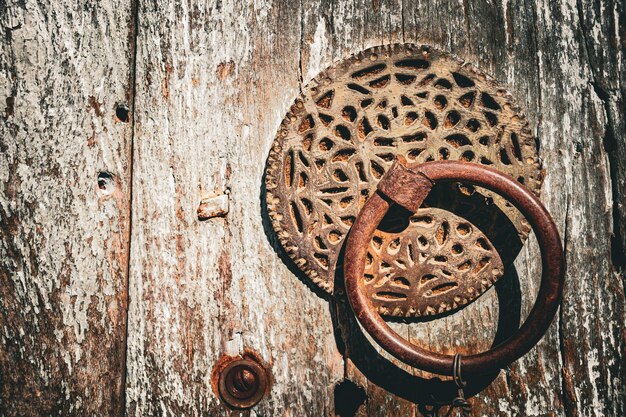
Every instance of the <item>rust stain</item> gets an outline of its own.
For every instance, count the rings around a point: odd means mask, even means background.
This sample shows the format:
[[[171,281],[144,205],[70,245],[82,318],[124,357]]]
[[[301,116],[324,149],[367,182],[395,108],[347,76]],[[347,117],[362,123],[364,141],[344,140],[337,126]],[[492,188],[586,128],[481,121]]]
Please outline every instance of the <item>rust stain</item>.
[[[184,275],[185,267],[186,263],[185,261],[186,257],[184,256],[186,247],[185,242],[184,235],[180,234],[176,238],[176,251],[178,260],[177,265],[178,263],[178,270],[174,277],[177,283],[179,282],[182,275]]]
[[[180,205],[178,201],[176,205],[177,205],[175,213],[177,219],[181,222],[185,222],[185,214],[183,209]]]
[[[229,252],[224,248],[223,248],[220,255],[218,262],[218,271],[219,275],[222,279],[223,284],[223,288],[229,288],[232,282],[232,274],[230,258]]]
[[[218,64],[216,72],[218,77],[221,81],[223,81],[228,77],[233,75],[235,68],[235,63],[231,60],[229,61]]]
[[[225,176],[225,180],[228,182],[230,180],[232,173],[232,167],[229,161],[226,166]]]
[[[211,387],[216,396],[219,396],[219,379],[220,375],[229,363],[242,357],[238,356],[230,356],[225,354],[216,362],[213,368],[211,376]]]
[[[181,329],[180,340],[181,340],[180,355],[172,362],[172,366],[176,373],[181,376],[181,379],[184,384],[191,384],[193,380],[193,375],[189,370],[193,368],[194,364],[194,360],[196,353],[203,354],[206,350],[204,342],[196,337],[203,327],[203,321],[197,317],[195,309],[184,302],[179,304],[179,313],[180,321],[187,324]]]
[[[578,415],[578,407],[575,389],[575,385],[573,376],[571,372],[566,365],[564,366],[562,374],[563,380],[563,400],[565,408],[573,414],[570,415]],[[573,362],[574,358],[570,357],[568,359]],[[567,356],[571,356],[568,353]]]
[[[172,65],[168,63],[165,63],[165,76],[162,81],[162,93],[163,97],[167,100],[169,100],[170,95],[169,86],[169,80],[170,76],[173,72],[174,69]]]
[[[89,111],[89,109],[93,109],[96,115],[96,116],[101,117],[103,116],[103,112],[101,108],[103,103],[99,103],[94,96],[89,96],[88,101],[88,106],[87,110]]]
[[[234,329],[236,317],[231,313],[237,310],[228,294],[231,286],[233,277],[231,267],[230,255],[226,243],[222,247],[218,260],[218,275],[222,284],[216,288],[214,292],[214,297],[220,304],[218,320],[219,320],[223,335],[232,335]]]

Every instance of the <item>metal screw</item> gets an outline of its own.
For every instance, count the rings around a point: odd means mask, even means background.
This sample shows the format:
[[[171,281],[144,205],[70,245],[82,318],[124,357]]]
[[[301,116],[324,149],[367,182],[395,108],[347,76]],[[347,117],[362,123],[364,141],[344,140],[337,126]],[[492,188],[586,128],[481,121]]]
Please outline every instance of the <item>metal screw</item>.
[[[261,365],[254,361],[247,359],[237,359],[229,363],[222,371],[219,378],[219,391],[220,395],[225,402],[232,407],[240,409],[250,408],[257,404],[263,397],[267,391],[268,385],[268,373]]]
[[[247,392],[255,388],[258,384],[258,380],[255,374],[249,370],[244,368],[240,368],[242,369],[238,369],[233,379],[233,385],[235,389],[241,392]]]

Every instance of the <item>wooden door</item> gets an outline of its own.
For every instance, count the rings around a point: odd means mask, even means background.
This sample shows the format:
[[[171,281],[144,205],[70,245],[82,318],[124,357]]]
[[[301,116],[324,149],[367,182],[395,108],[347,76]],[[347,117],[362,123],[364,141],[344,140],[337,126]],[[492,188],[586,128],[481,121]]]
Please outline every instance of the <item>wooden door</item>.
[[[283,258],[262,209],[264,163],[281,120],[304,84],[330,64],[371,46],[393,43],[425,43],[469,61],[509,86],[529,118],[546,170],[541,198],[558,224],[566,254],[566,282],[563,303],[547,335],[529,354],[504,370],[471,399],[475,416],[621,416],[626,414],[626,395],[624,271],[626,267],[626,145],[624,91],[625,10],[623,1],[384,1],[129,1],[5,0],[0,3],[1,27],[0,81],[3,109],[0,113],[0,416],[228,416],[211,386],[211,370],[220,357],[253,350],[269,365],[273,381],[270,393],[248,415],[265,416],[423,416],[430,377],[406,367],[369,343],[343,303],[313,290]],[[533,301],[541,268],[537,248],[531,239],[516,261],[516,271],[469,307],[441,320],[399,326],[412,341],[444,351],[457,343],[471,351],[488,348],[498,326],[498,309],[523,318]],[[215,217],[205,215],[215,207],[222,213]]]

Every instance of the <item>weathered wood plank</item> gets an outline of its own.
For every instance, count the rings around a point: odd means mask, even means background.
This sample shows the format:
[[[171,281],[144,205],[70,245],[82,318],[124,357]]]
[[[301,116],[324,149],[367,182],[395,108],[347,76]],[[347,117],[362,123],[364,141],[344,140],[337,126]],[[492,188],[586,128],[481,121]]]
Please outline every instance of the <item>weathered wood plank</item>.
[[[210,386],[211,368],[222,354],[239,355],[247,348],[255,350],[271,365],[274,381],[270,397],[257,405],[259,415],[302,415],[303,411],[322,416],[328,408],[333,383],[342,376],[342,360],[334,348],[333,331],[327,303],[301,284],[279,259],[266,235],[267,220],[263,220],[261,187],[266,155],[279,123],[296,95],[299,81],[299,53],[301,36],[300,5],[290,2],[227,2],[142,3],[139,22],[132,247],[131,254],[127,411],[129,415],[218,415],[225,414]],[[199,221],[196,214],[199,201],[207,195],[229,193],[229,211],[226,217]]]
[[[129,232],[131,126],[115,117],[117,103],[130,103],[132,88],[132,23],[130,1],[44,2],[8,0],[0,3],[0,20],[4,36],[0,39],[0,88],[3,106],[0,121],[0,416],[85,415],[119,415],[123,412],[127,264]]]
[[[376,45],[402,42],[404,38],[403,29],[402,2],[397,1],[366,3],[328,2],[305,2],[303,11],[304,21],[303,27],[305,35],[302,46],[302,62],[303,84],[307,83],[322,70],[337,60],[343,59],[362,50]],[[414,403],[388,394],[386,390],[375,382],[368,381],[367,376],[371,367],[379,375],[389,370],[380,367],[380,363],[368,359],[359,344],[353,340],[356,323],[351,322],[348,305],[342,299],[334,310],[337,317],[333,325],[338,328],[340,340],[337,347],[344,357],[345,363],[344,378],[348,381],[344,387],[354,383],[353,390],[345,394],[340,391],[333,398],[334,408],[340,410],[353,408],[363,403],[357,410],[357,416],[375,415],[400,416],[413,415],[415,411]],[[367,397],[359,398],[361,390]]]
[[[611,209],[618,213],[616,221],[623,217],[621,206],[624,196],[621,186],[610,185],[625,172],[615,157],[625,144],[624,129],[611,124],[594,89],[593,72],[598,70],[585,51],[587,42],[600,51],[603,45],[621,45],[623,41],[610,15],[617,16],[623,8],[622,4],[601,5],[590,2],[569,3],[487,2],[465,2],[462,8],[465,15],[465,31],[458,34],[463,40],[452,40],[439,34],[434,40],[435,45],[454,45],[452,51],[485,68],[499,79],[507,82],[520,100],[534,125],[541,144],[541,153],[547,172],[542,198],[559,224],[567,253],[568,266],[565,299],[559,318],[543,341],[531,353],[508,369],[474,400],[476,411],[491,415],[620,415],[625,408],[623,359],[624,337],[621,324],[624,320],[624,293],[619,273],[623,273],[623,265],[615,261],[615,247],[612,256],[609,244],[613,231],[622,227],[611,222]],[[540,268],[536,246],[527,244],[516,264],[521,283],[522,317],[526,314],[535,294]],[[604,60],[612,84],[618,82],[618,64],[623,61],[623,54],[617,46],[605,54],[615,59]],[[418,12],[420,5],[416,9],[415,31],[434,20]],[[624,102],[618,88],[613,87],[612,107]],[[606,132],[612,128],[614,150],[606,149]],[[586,27],[595,27],[606,39],[595,38]],[[596,15],[582,13],[583,8],[604,10]],[[594,22],[581,26],[582,15]],[[457,336],[475,336],[475,330]]]
[[[620,90],[612,90],[609,97],[601,97],[603,89],[609,90],[609,86],[596,75],[603,70],[613,74],[613,83],[619,82],[618,69],[624,62],[623,49],[610,52],[617,60],[607,62],[604,68],[590,54],[589,44],[595,49],[609,49],[621,35],[623,48],[623,36],[612,23],[620,10],[623,20],[623,4],[595,2],[572,4],[553,4],[546,1],[543,14],[538,13],[539,34],[554,33],[538,39],[539,47],[545,51],[540,62],[542,84],[541,101],[544,112],[540,129],[553,138],[552,147],[546,150],[566,176],[556,178],[545,197],[553,195],[557,205],[553,210],[565,215],[564,241],[568,252],[567,269],[569,280],[559,322],[559,335],[563,380],[563,395],[565,415],[622,415],[626,409],[626,372],[622,355],[626,351],[623,326],[624,312],[623,262],[615,252],[618,247],[624,248],[619,236],[611,236],[623,227],[623,207],[624,145],[626,141],[622,112],[618,124],[613,106],[624,100]],[[582,8],[603,9],[602,13],[584,15]],[[622,206],[621,215],[613,216]],[[615,152],[623,152],[616,160]],[[562,26],[554,23],[564,21]]]
[[[434,20],[430,14],[419,13],[420,8],[414,7],[412,17],[404,20],[416,31],[427,38],[428,42],[450,51],[482,68],[502,82],[507,83],[535,127],[537,122],[537,113],[531,111],[538,107],[538,84],[533,78],[536,74],[537,48],[534,42],[535,28],[533,9],[522,2],[496,3],[472,1],[468,2],[447,2],[443,12]],[[520,319],[525,317],[536,293],[538,278],[535,259],[526,256],[524,252],[517,263],[517,272],[508,272],[497,286],[476,303],[463,311],[441,321],[428,323],[426,328],[418,329],[412,336],[417,343],[433,334],[450,335],[446,337],[431,338],[430,344],[432,348],[449,350],[453,343],[458,344],[462,354],[488,349],[495,337],[500,338],[518,325]],[[550,379],[558,368],[547,366],[546,372],[538,371],[533,363],[546,363],[543,355],[559,343],[545,338],[541,343],[542,347],[534,349],[527,357],[496,377],[486,389],[482,391],[471,401],[475,415],[545,415],[550,412],[560,416],[559,389],[548,388],[545,379]],[[514,393],[532,376],[532,392],[524,394],[525,398]],[[450,25],[443,23],[441,15],[446,11],[452,16]],[[428,9],[437,10],[436,6],[431,3]],[[554,171],[548,164],[548,176]],[[539,135],[539,139],[542,143],[546,140]],[[527,363],[534,369],[529,371]],[[525,378],[517,377],[521,372]]]

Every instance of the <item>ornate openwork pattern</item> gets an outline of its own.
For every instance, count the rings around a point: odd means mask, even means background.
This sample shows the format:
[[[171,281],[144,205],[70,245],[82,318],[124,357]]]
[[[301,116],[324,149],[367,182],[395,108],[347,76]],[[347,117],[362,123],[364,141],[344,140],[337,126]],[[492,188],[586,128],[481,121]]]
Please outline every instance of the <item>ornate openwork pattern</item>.
[[[464,160],[492,166],[512,176],[538,194],[542,183],[541,164],[537,154],[537,143],[528,128],[526,120],[507,91],[477,69],[432,49],[413,45],[393,45],[369,49],[326,70],[308,84],[281,124],[269,156],[266,177],[268,211],[279,240],[291,258],[320,288],[332,293],[336,266],[345,237],[361,207],[398,154],[404,155],[409,161],[423,162],[441,159]],[[521,215],[506,202],[486,191],[456,184],[435,190],[425,203],[432,208],[421,209],[402,231],[379,230],[371,244],[370,257],[363,283],[382,315],[409,316],[440,313],[463,305],[481,295],[503,272],[502,259],[496,249],[507,248],[507,241],[526,239],[529,229]],[[491,230],[486,230],[480,219],[486,216]],[[506,219],[499,225],[492,220],[494,216]],[[427,217],[431,223],[420,222]]]
[[[449,212],[435,208],[424,208],[411,218],[409,227],[401,233],[391,233],[379,234],[372,239],[368,253],[364,279],[365,290],[380,314],[398,316],[421,316],[442,313],[466,304],[480,295],[501,276],[503,269],[502,261],[485,235],[468,222]]]

